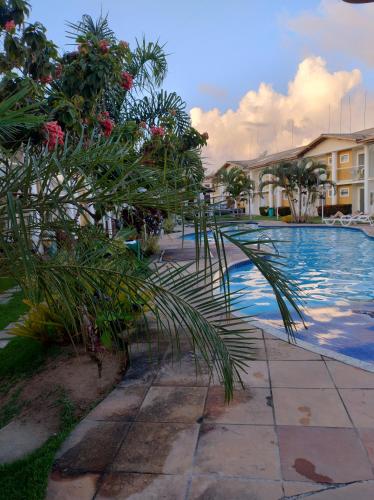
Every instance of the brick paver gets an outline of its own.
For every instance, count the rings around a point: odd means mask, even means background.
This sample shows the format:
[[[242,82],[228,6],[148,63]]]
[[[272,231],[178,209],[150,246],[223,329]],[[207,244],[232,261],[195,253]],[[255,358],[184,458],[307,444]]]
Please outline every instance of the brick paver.
[[[141,348],[123,382],[75,429],[58,454],[49,483],[47,499],[107,499],[225,500],[234,499],[276,500],[310,494],[313,499],[340,499],[357,498],[367,500],[374,498],[374,374],[334,361],[328,360],[276,339],[267,333],[259,339],[263,359],[252,362],[247,374],[243,376],[245,389],[238,389],[230,405],[224,404],[224,392],[216,380],[209,381],[205,368],[196,373],[192,352],[185,351],[180,361],[172,362],[170,352],[166,350],[161,364],[145,359]]]

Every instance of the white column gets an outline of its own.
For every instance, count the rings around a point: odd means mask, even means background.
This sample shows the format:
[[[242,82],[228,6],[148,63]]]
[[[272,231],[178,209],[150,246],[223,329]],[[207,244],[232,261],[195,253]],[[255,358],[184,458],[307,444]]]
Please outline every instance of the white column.
[[[273,185],[269,185],[269,194],[268,192],[269,200],[269,208],[273,208],[274,207],[273,198]]]
[[[332,180],[335,184],[337,181],[337,152],[332,152]],[[335,205],[337,204],[337,187],[335,187],[332,191],[332,204]]]
[[[278,187],[277,186],[276,195],[276,200],[277,208],[281,207],[282,205],[282,188]]]
[[[369,213],[369,146],[365,144],[364,149],[365,158],[364,169],[364,211],[365,213]]]

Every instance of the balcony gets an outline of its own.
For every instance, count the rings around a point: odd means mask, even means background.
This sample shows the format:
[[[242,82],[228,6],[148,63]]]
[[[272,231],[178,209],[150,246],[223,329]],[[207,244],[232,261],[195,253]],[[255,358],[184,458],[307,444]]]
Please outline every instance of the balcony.
[[[351,169],[351,177],[353,181],[364,180],[364,166],[352,166]]]

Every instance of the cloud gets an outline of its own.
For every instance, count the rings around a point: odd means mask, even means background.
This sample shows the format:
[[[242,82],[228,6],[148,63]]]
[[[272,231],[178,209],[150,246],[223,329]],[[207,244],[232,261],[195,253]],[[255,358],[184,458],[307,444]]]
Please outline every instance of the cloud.
[[[369,66],[374,68],[374,32],[373,28],[374,22],[374,6],[371,4],[355,6],[338,0],[322,0],[317,11],[309,12],[307,11],[293,18],[287,20],[287,24],[290,29],[302,37],[306,41],[311,42],[318,53],[323,53],[326,51],[338,52],[340,55],[349,56],[356,60],[360,60]]]
[[[221,87],[214,85],[206,83],[203,83],[198,86],[198,91],[203,94],[207,95],[214,98],[218,100],[224,100],[227,96],[228,95],[227,90]]]
[[[258,90],[249,90],[241,99],[237,108],[221,112],[217,107],[206,111],[197,107],[191,109],[190,113],[193,125],[201,132],[207,131],[209,135],[208,147],[205,152],[207,167],[210,172],[216,170],[227,160],[242,160],[256,157],[265,151],[270,152],[280,151],[308,143],[322,132],[334,132],[363,129],[363,92],[361,86],[361,75],[360,70],[329,72],[323,59],[319,57],[308,57],[301,62],[292,81],[288,85],[288,92],[284,94],[275,91],[270,84],[260,83]],[[368,104],[367,117],[374,116],[373,100],[368,95]],[[349,113],[348,99],[352,100]],[[340,114],[341,102],[343,110]]]

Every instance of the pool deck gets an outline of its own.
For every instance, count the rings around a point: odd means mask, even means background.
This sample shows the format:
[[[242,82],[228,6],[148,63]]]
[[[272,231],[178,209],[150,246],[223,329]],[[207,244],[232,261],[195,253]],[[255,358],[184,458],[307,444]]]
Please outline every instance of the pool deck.
[[[194,361],[188,345],[182,342],[182,360],[173,363],[168,345],[160,345],[160,363],[147,361],[145,344],[140,343],[135,346],[132,366],[118,387],[78,425],[58,453],[49,482],[47,500],[125,499],[204,500],[270,500],[310,498],[314,500],[372,500],[374,496],[374,374],[342,363],[287,343],[257,329],[253,334],[257,354],[243,378],[245,389],[238,388],[230,405],[224,404],[222,387],[203,370],[196,378]],[[161,245],[166,250],[181,248],[181,240],[173,235],[164,238]],[[194,244],[186,241],[179,258],[189,262]],[[178,252],[170,252],[170,260],[178,260]]]

